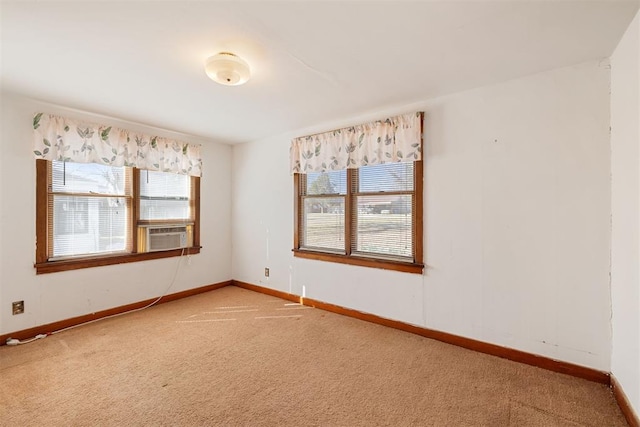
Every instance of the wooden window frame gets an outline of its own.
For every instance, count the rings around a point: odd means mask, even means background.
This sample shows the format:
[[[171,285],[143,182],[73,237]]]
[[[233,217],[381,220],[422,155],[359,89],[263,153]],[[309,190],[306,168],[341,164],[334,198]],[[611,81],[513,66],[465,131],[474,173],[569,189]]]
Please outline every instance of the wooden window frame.
[[[48,160],[36,159],[36,253],[34,266],[37,274],[41,274],[95,267],[195,254],[200,253],[200,178],[191,176],[191,206],[193,210],[193,219],[185,222],[193,222],[193,245],[187,248],[153,252],[138,253],[137,227],[151,222],[140,220],[140,200],[139,195],[140,169],[132,168],[132,187],[131,220],[129,226],[132,243],[131,252],[114,254],[94,255],[56,260],[49,260],[51,238],[50,234],[48,193],[49,177]],[[171,221],[172,225],[181,221]]]
[[[300,174],[294,174],[294,244],[293,253],[295,257],[352,265],[377,268],[417,274],[422,274],[424,269],[423,258],[423,161],[415,161],[414,166],[414,189],[413,193],[415,210],[412,223],[413,228],[412,232],[414,253],[412,262],[399,261],[373,255],[367,256],[352,254],[353,243],[355,238],[352,221],[352,211],[355,197],[359,195],[354,188],[353,183],[357,173],[357,169],[347,169],[347,189],[345,197],[345,254],[338,254],[327,251],[306,249],[301,247],[301,226],[300,221],[301,215],[304,179]]]

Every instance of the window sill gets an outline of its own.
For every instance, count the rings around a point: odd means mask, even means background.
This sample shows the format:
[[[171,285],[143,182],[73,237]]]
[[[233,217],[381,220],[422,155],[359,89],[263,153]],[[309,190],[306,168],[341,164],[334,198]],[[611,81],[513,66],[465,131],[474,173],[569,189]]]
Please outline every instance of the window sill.
[[[33,264],[36,270],[36,274],[45,274],[71,270],[135,262],[157,259],[196,254],[200,253],[201,247],[192,247],[188,248],[154,252],[122,254],[86,257],[75,259],[70,259],[54,261],[50,261]]]
[[[422,274],[425,266],[422,264],[388,260],[382,259],[375,259],[348,255],[334,254],[297,249],[293,249],[294,257],[352,265],[384,269],[417,274]]]

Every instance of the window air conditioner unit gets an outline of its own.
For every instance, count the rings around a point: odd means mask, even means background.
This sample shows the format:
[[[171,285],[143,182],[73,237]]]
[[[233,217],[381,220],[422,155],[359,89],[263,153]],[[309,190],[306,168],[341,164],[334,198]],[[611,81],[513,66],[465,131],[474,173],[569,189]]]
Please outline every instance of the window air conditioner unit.
[[[188,239],[187,226],[166,226],[162,227],[146,227],[147,235],[146,234],[147,252],[184,248],[188,246]]]

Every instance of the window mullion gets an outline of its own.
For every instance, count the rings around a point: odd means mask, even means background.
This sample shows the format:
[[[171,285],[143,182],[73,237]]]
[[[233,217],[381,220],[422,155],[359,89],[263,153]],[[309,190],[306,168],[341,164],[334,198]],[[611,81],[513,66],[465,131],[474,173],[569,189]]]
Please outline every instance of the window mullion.
[[[131,186],[130,190],[132,195],[130,222],[128,229],[131,240],[131,252],[136,254],[139,250],[138,243],[138,230],[140,218],[140,199],[139,195],[140,183],[140,169],[136,168],[132,168],[131,181]]]
[[[356,199],[353,194],[357,188],[353,186],[357,186],[357,169],[347,169],[347,177],[345,203],[345,252],[347,256],[350,256],[352,252],[355,239],[354,233],[357,228],[357,224],[355,224],[355,215],[353,215],[356,201]]]
[[[200,177],[191,177],[191,194],[190,196],[193,202],[191,206],[192,206],[191,218],[193,219],[193,238],[192,245],[199,247],[200,245],[200,196],[199,198],[200,190]]]
[[[413,214],[413,239],[414,243],[413,248],[414,263],[422,264],[424,255],[423,238],[423,194],[424,176],[423,161],[421,160],[414,163],[414,182],[413,203],[412,216]]]

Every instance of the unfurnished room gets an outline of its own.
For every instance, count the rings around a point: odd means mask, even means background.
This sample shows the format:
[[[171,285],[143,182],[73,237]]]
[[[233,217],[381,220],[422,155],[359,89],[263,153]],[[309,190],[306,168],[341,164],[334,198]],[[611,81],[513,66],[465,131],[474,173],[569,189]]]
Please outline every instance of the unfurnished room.
[[[0,9],[0,426],[640,426],[640,0],[368,1],[1,1]]]

